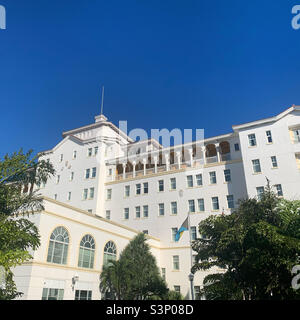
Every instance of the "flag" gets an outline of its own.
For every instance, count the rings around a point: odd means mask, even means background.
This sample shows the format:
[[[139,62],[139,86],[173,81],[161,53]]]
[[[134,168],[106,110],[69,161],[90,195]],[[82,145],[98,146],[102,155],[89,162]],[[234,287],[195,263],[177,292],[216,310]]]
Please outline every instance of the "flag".
[[[183,232],[188,230],[188,218],[186,218],[186,219],[181,226],[177,232],[175,236],[175,240],[176,242],[179,241],[179,240],[181,237],[183,233]]]

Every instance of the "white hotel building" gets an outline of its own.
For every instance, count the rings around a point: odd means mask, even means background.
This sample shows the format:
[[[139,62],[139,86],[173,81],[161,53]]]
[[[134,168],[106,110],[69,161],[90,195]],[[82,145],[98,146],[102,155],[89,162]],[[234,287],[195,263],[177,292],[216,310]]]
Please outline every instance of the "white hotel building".
[[[33,260],[15,269],[15,279],[18,289],[24,293],[22,299],[100,299],[99,278],[102,268],[109,258],[117,259],[121,251],[138,232],[148,233],[148,242],[169,288],[180,291],[186,298],[190,297],[188,277],[191,265],[189,232],[185,232],[178,242],[174,242],[174,234],[190,213],[191,239],[200,237],[197,227],[200,221],[211,215],[228,214],[237,206],[237,201],[242,198],[259,196],[268,178],[278,195],[290,199],[300,199],[300,106],[293,106],[274,117],[234,126],[231,133],[191,143],[164,148],[154,139],[135,142],[102,115],[95,117],[95,123],[63,133],[63,140],[51,150],[45,152],[43,158],[52,162],[57,174],[44,186],[40,186],[40,191],[45,197],[45,210],[30,218],[38,225],[41,236],[41,246],[33,255]],[[196,297],[206,273],[197,271],[194,280]]]

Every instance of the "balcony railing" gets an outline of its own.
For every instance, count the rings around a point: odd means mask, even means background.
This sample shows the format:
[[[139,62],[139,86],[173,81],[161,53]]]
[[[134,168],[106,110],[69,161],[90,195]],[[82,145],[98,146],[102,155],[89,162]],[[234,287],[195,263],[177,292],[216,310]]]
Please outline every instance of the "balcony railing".
[[[193,168],[200,167],[204,165],[204,160],[205,159],[202,158],[198,159],[194,159],[191,166],[191,161],[181,162],[180,167],[182,169],[193,167]],[[155,172],[155,167],[151,168],[147,168],[144,172],[144,170],[136,170],[135,173],[135,177],[148,176],[146,175],[154,174]],[[115,181],[119,181],[124,179],[134,178],[133,171],[129,172],[126,172],[124,177],[123,173],[116,175],[115,180]],[[206,157],[206,164],[218,163],[218,159],[217,155],[212,157]],[[226,154],[220,155],[220,161],[227,161],[231,160],[231,155],[232,154],[228,153]],[[165,165],[158,165],[156,171],[158,173],[167,172],[167,166]],[[169,165],[169,171],[179,170],[179,164],[178,163],[174,163]],[[109,179],[110,182],[114,179]]]

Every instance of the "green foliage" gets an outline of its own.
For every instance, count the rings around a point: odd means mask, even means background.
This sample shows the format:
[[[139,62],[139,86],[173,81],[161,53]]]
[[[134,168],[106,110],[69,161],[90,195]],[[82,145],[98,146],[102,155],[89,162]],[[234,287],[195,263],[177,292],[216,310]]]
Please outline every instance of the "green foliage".
[[[300,221],[300,202],[278,199],[268,185],[261,200],[249,199],[241,201],[238,209],[230,215],[211,216],[199,224],[199,232],[207,237],[198,240],[193,243],[193,249],[198,252],[197,257],[198,262],[191,271],[208,270],[213,267],[222,268],[225,272],[207,276],[204,281],[204,288],[202,292],[208,299],[227,300],[250,299],[254,300],[265,299],[300,299],[300,293],[291,288],[292,277],[291,272],[292,267],[299,263],[300,241],[299,231]]]
[[[111,299],[124,300],[147,300],[156,298],[158,299],[163,298],[167,292],[167,288],[165,283],[161,277],[156,262],[155,257],[151,254],[149,245],[146,243],[146,239],[143,233],[140,233],[127,245],[121,254],[119,261],[113,261],[107,266],[103,270],[100,276],[101,283],[100,287],[102,294],[109,295]]]
[[[169,290],[167,294],[164,296],[164,300],[184,300],[184,298],[181,293],[178,292],[173,290]]]
[[[0,289],[0,299],[13,299],[21,294],[16,290],[11,269],[33,258],[29,251],[36,250],[40,244],[40,239],[37,227],[30,221],[23,216],[35,213],[34,212],[43,210],[43,206],[42,199],[37,191],[33,191],[33,186],[41,183],[45,183],[50,176],[54,174],[54,170],[51,164],[45,161],[38,161],[37,156],[32,157],[32,150],[25,154],[21,151],[10,156],[6,155],[3,160],[0,160],[0,266],[4,267],[6,274],[6,284],[5,289]],[[27,193],[22,192],[23,187],[29,188]]]

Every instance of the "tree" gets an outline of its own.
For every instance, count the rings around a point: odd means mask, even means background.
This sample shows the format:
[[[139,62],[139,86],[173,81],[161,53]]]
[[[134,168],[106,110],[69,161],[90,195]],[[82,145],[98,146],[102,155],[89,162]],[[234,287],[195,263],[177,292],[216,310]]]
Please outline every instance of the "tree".
[[[43,210],[43,203],[38,191],[34,191],[34,185],[38,185],[46,182],[49,177],[54,174],[54,170],[51,164],[46,161],[39,161],[37,156],[32,156],[32,150],[25,154],[22,150],[11,155],[6,155],[0,162],[0,266],[4,267],[6,278],[5,288],[0,290],[0,299],[13,299],[23,293],[17,292],[15,284],[13,280],[12,268],[25,262],[32,258],[30,251],[35,250],[40,246],[40,239],[37,228],[32,222],[25,218],[25,215],[33,214],[34,212]]]
[[[299,233],[300,219],[300,201],[291,201],[280,199],[274,194],[268,184],[261,200],[249,199],[241,201],[238,209],[230,215],[211,216],[199,224],[199,233],[207,237],[199,239],[193,243],[193,249],[198,252],[197,257],[198,262],[191,271],[206,270],[216,267],[223,269],[224,273],[209,274],[204,280],[204,287],[203,292],[208,299],[227,299],[232,300],[243,299],[247,300],[272,299],[300,299],[300,293],[291,287],[291,270],[293,266],[299,263],[300,241]]]
[[[108,266],[104,267],[100,277],[101,282],[100,287],[102,293],[107,295],[109,294],[111,298],[119,300],[147,300],[156,297],[159,299],[164,297],[168,290],[166,285],[159,273],[155,257],[151,254],[149,245],[146,242],[145,234],[140,233],[127,245],[120,255],[119,260],[110,262]]]

